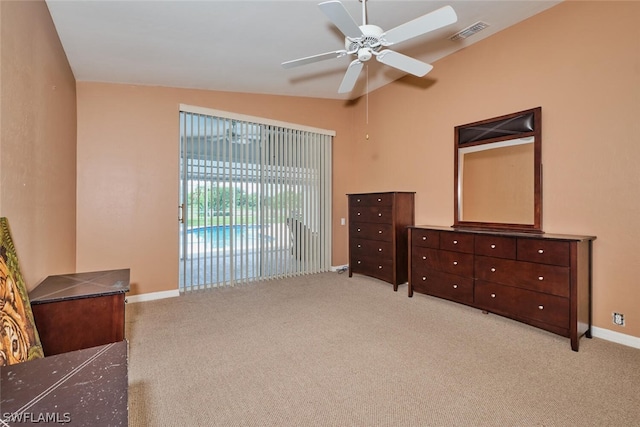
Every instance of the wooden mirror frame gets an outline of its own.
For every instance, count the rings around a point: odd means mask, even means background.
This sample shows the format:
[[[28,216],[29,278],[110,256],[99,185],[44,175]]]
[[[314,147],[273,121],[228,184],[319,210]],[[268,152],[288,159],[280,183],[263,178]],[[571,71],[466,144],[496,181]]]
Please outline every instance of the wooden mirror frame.
[[[541,107],[535,108],[455,127],[454,148],[454,228],[463,228],[497,230],[506,230],[537,233],[542,233],[542,176],[541,153],[542,140],[541,135]],[[467,221],[461,219],[460,210],[462,191],[462,184],[459,180],[460,173],[459,168],[459,155],[461,148],[527,137],[534,137],[534,201],[533,224]]]

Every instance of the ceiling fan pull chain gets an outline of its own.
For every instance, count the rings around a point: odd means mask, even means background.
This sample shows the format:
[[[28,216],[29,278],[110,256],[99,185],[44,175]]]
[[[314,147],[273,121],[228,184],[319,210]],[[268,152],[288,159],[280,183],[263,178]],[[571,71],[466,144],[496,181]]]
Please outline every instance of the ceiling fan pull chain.
[[[369,80],[368,65],[367,63],[365,73],[366,77],[365,100],[365,126],[366,130],[365,135],[365,140],[368,141],[369,139],[368,127],[369,121]]]

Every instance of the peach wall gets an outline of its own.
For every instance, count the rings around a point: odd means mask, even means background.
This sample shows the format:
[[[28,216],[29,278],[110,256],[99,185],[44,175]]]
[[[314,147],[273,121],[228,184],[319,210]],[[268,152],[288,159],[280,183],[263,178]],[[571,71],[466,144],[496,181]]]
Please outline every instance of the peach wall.
[[[0,215],[8,218],[27,288],[32,288],[48,275],[75,272],[75,246],[76,114],[75,81],[45,3],[41,1],[0,1],[1,32],[0,61],[1,116],[0,137]]]
[[[347,229],[338,223],[347,213],[345,193],[375,191],[416,191],[416,219],[419,224],[451,225],[453,221],[453,130],[454,126],[542,105],[544,182],[543,227],[547,232],[598,235],[594,248],[594,325],[640,338],[639,290],[634,281],[640,242],[636,220],[640,211],[640,200],[636,195],[640,177],[636,163],[640,159],[639,126],[635,117],[640,111],[639,48],[640,33],[633,20],[640,15],[639,2],[566,2],[438,62],[429,77],[421,79],[408,77],[350,103],[336,101],[78,82],[78,191],[77,270],[132,267],[133,294],[176,289],[178,273],[177,183],[178,179],[178,104],[184,103],[337,130],[334,146],[333,265],[347,264]],[[612,311],[625,313],[628,326],[621,328],[611,324]]]
[[[351,110],[338,101],[154,87],[79,82],[77,86],[78,106],[78,166],[77,267],[79,271],[119,268],[131,268],[132,294],[145,293],[178,289],[179,230],[178,218],[179,188],[179,104],[193,105],[333,130],[337,132],[334,142],[334,169],[336,173],[333,185],[337,199],[345,198],[344,171],[350,163],[347,155],[351,138],[349,126]],[[335,246],[340,249],[333,257],[345,263],[346,232],[341,232],[339,218],[346,215],[346,207],[340,207],[333,219]]]
[[[640,29],[636,21],[640,14],[640,2],[568,2],[559,5],[436,63],[433,71],[425,79],[407,78],[369,94],[369,126],[357,121],[354,143],[361,154],[357,169],[357,191],[396,188],[416,192],[416,220],[418,224],[449,225],[453,223],[453,128],[459,125],[542,105],[543,137],[543,228],[546,232],[595,235],[593,305],[594,325],[640,338],[640,288],[637,277],[640,248],[639,216],[640,158]],[[627,326],[613,326],[611,318],[614,311],[625,313]]]

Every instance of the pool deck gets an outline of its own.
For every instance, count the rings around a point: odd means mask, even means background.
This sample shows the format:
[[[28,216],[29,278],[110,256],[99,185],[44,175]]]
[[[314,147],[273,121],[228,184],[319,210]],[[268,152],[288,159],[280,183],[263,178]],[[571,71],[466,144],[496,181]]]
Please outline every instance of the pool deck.
[[[260,260],[255,257],[253,252],[232,256],[227,252],[220,252],[215,256],[198,256],[180,260],[180,291],[186,291],[232,285],[265,279],[272,277],[303,274],[309,272],[313,272],[313,266],[305,265],[306,263],[293,257],[287,247],[268,251],[269,255]]]

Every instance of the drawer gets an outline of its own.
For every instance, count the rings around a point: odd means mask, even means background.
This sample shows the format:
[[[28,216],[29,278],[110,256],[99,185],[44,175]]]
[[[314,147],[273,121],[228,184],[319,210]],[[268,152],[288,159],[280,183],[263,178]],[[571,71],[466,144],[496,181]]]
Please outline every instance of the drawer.
[[[429,269],[441,270],[438,256],[439,250],[430,248],[416,247],[412,251],[411,258],[412,256],[411,263],[412,269],[419,271]]]
[[[352,261],[350,265],[351,273],[361,274],[377,278],[389,282],[393,282],[393,263],[392,259],[377,259],[369,257],[356,257],[354,256],[350,258]]]
[[[416,246],[434,248],[439,248],[439,232],[434,230],[421,229],[417,228],[411,228],[411,245]]]
[[[475,254],[479,255],[510,259],[516,259],[516,238],[487,235],[477,235],[475,238]]]
[[[365,222],[388,223],[392,223],[393,219],[393,211],[391,206],[359,206],[349,210],[349,218],[350,222]]]
[[[374,240],[393,241],[393,226],[390,224],[364,223],[356,222],[351,224],[350,229],[349,228],[351,238],[357,238]]]
[[[476,281],[474,289],[474,301],[477,306],[488,311],[511,317],[541,322],[558,327],[569,328],[570,310],[569,299],[528,290],[481,281]]]
[[[533,239],[519,238],[517,244],[517,258],[520,260],[555,265],[566,266],[570,266],[570,243],[565,241],[558,241],[539,239]]]
[[[474,235],[469,233],[447,232],[440,232],[440,248],[444,250],[459,252],[470,253],[474,253]]]
[[[388,241],[367,240],[359,239],[351,239],[350,244],[350,253],[352,257],[358,257],[387,258],[391,259],[394,255],[392,242]]]
[[[394,194],[390,193],[375,193],[371,194],[365,194],[349,195],[349,207],[354,208],[360,206],[392,206],[393,204]]]
[[[412,270],[411,284],[413,291],[431,295],[467,304],[473,304],[473,286],[474,282],[472,278],[467,278],[432,270],[417,271]]]
[[[489,257],[475,256],[475,276],[477,279],[509,285],[546,293],[564,297],[570,297],[570,272],[568,267],[546,265]]]
[[[412,268],[417,270],[426,269],[430,269],[465,277],[472,277],[474,265],[473,258],[473,254],[468,254],[448,251],[444,251],[430,248],[417,247],[412,250]]]

